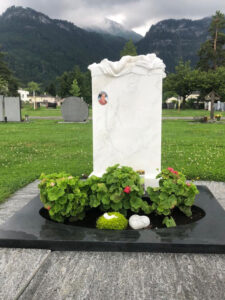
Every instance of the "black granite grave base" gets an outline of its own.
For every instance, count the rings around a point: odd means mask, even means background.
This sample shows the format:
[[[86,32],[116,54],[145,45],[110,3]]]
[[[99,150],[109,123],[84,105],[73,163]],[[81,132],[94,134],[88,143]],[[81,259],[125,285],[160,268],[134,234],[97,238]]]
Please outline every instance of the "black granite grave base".
[[[195,204],[205,211],[206,216],[194,223],[179,226],[172,228],[165,228],[150,230],[127,230],[123,231],[99,230],[93,228],[89,228],[59,224],[45,219],[38,213],[42,205],[38,196],[35,198],[0,227],[0,247],[21,248],[33,248],[57,250],[110,251],[127,251],[150,252],[199,253],[225,253],[225,211],[214,197],[207,187],[198,186],[200,193],[196,198]]]

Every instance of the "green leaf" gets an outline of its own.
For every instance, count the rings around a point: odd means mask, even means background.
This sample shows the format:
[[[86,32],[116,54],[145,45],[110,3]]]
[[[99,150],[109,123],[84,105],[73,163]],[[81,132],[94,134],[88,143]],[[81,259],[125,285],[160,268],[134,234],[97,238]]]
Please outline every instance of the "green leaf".
[[[60,198],[58,199],[60,200],[58,200],[60,204],[66,204],[67,202],[67,196],[65,195]]]
[[[107,193],[107,188],[105,184],[103,183],[98,183],[97,186],[97,190],[98,192],[102,192]]]
[[[71,202],[73,200],[75,196],[73,195],[75,194],[68,194],[68,198]]]
[[[55,182],[57,182],[57,186],[60,188],[65,190],[67,187],[67,182],[65,180],[59,179]]]
[[[111,208],[115,211],[120,211],[122,208],[122,203],[120,202],[118,203],[113,203],[111,204]]]
[[[100,201],[96,196],[92,195],[90,197],[90,203],[89,201],[90,207],[94,207],[95,208],[99,206],[100,205]]]
[[[107,195],[103,195],[101,199],[101,202],[104,204],[109,204],[110,202],[109,196]]]
[[[153,210],[153,208],[146,202],[148,201],[142,201],[142,204],[141,209],[145,212],[143,213],[150,214]]]
[[[131,211],[133,208],[135,211],[140,208],[142,207],[143,203],[142,199],[137,197],[132,197],[130,200],[131,207]]]
[[[169,228],[170,227],[175,227],[176,225],[175,220],[171,217],[165,217],[163,220],[162,224],[163,224],[167,225],[165,226]]]
[[[64,189],[62,189],[56,186],[53,187],[48,189],[47,194],[48,192],[48,199],[51,201],[55,201],[61,197],[65,194]]]
[[[125,210],[126,208],[126,210],[131,208],[130,203],[130,201],[128,197],[124,197],[123,202],[123,206]]]
[[[179,210],[182,211],[185,215],[189,217],[192,216],[192,211],[190,206],[178,206]]]
[[[123,196],[121,192],[117,192],[113,193],[110,197],[110,200],[115,203],[117,203],[121,201]]]

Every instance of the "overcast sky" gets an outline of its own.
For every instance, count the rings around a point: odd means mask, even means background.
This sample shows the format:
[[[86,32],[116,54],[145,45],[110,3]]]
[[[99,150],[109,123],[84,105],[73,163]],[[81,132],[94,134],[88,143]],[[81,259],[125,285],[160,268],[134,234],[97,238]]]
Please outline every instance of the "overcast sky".
[[[217,9],[225,13],[225,0],[48,0],[0,0],[0,14],[6,10],[10,6],[15,5],[32,8],[46,14],[52,18],[57,18],[70,21],[79,26],[90,26],[99,22],[105,17],[108,17],[143,35],[148,31],[150,26],[161,20],[171,18],[184,18],[197,19],[208,16],[213,15]]]

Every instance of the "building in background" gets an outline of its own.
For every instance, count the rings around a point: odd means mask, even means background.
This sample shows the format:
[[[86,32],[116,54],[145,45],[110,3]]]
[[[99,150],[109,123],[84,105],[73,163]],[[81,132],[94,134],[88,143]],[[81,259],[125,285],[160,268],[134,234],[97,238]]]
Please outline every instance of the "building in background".
[[[29,102],[33,103],[35,102],[43,104],[52,103],[56,103],[60,100],[59,99],[50,95],[46,95],[46,94],[44,95],[38,95],[34,97],[35,96],[29,96]]]
[[[29,97],[29,92],[25,90],[21,89],[20,90],[19,88],[18,93],[20,96],[21,101],[28,102],[29,102],[29,98],[28,95]]]

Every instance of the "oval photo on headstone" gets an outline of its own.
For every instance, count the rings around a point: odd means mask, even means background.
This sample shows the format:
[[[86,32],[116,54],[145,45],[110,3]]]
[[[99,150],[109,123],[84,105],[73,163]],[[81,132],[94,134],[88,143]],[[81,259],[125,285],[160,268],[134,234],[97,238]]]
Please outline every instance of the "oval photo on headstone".
[[[108,96],[106,92],[102,91],[101,91],[98,96],[98,102],[102,105],[106,105],[108,102]]]

